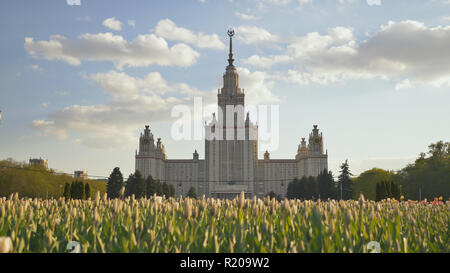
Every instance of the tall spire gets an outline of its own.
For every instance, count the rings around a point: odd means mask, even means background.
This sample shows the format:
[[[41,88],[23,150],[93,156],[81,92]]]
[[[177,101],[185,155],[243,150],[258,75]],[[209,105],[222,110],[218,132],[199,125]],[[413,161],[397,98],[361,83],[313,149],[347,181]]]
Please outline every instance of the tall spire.
[[[229,66],[233,66],[234,59],[233,59],[232,42],[232,37],[233,37],[235,33],[233,29],[231,27],[227,32],[228,36],[230,37],[229,52],[229,56],[228,63],[229,61]]]

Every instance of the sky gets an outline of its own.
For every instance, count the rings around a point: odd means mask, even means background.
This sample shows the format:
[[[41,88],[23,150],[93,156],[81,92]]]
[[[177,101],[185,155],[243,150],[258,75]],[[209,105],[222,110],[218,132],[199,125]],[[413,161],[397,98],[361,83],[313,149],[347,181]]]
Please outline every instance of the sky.
[[[176,120],[171,111],[175,105],[186,105],[192,109],[195,97],[201,97],[205,106],[215,106],[228,58],[228,29],[233,28],[236,34],[233,40],[234,58],[240,77],[240,85],[245,91],[247,105],[279,105],[279,145],[269,145],[271,158],[294,159],[302,137],[307,137],[316,123],[320,128],[329,157],[329,167],[336,176],[341,163],[347,159],[354,175],[375,167],[397,171],[415,160],[432,142],[450,140],[450,1],[446,0],[222,0],[121,1],[117,0],[60,0],[38,1],[3,1],[0,13],[0,108],[2,115],[0,126],[0,159],[13,158],[22,162],[37,157],[48,159],[50,168],[69,173],[75,170],[87,170],[90,175],[107,176],[117,165],[126,176],[134,170],[134,157],[140,133],[148,123],[156,138],[162,138],[169,159],[189,159],[196,148],[204,159],[204,142],[200,140],[176,140],[171,131]],[[211,111],[205,111],[202,123],[211,117]],[[259,150],[259,159],[265,151]]]

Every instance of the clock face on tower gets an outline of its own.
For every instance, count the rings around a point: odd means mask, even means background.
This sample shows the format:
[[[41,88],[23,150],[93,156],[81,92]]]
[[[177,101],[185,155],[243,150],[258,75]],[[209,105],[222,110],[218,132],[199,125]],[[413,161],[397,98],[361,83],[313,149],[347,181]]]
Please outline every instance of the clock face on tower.
[[[319,144],[320,142],[320,138],[314,138],[314,144]]]
[[[149,140],[147,139],[145,139],[143,140],[144,144],[148,144],[149,142]]]

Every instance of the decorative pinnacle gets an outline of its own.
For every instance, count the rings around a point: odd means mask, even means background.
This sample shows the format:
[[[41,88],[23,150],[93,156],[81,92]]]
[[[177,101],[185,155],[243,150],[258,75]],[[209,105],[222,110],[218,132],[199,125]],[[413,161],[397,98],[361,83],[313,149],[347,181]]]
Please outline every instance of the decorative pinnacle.
[[[232,37],[233,37],[235,33],[234,29],[230,28],[227,32],[227,33],[230,38],[229,52],[229,56],[228,63],[229,61],[229,66],[233,66],[234,58],[233,60],[232,43]]]

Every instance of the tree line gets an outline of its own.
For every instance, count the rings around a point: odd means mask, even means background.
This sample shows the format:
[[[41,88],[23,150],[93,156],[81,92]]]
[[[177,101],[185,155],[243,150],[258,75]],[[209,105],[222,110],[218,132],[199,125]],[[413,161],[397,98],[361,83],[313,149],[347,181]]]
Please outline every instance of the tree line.
[[[81,181],[75,181],[71,183],[65,183],[64,191],[63,196],[67,199],[89,199],[91,196],[91,191],[89,183],[84,183]]]
[[[353,191],[353,184],[352,177],[353,175],[350,171],[348,160],[346,160],[340,167],[340,173],[336,182],[331,171],[325,170],[316,177],[303,177],[299,179],[297,178],[288,184],[287,193],[287,198],[292,199],[312,200],[321,199],[338,199],[347,200],[352,199]]]
[[[125,182],[119,167],[115,167],[107,180],[107,187],[106,191],[109,198],[118,198],[123,196],[127,197],[133,195],[137,198],[146,197],[148,198],[156,194],[158,196],[175,197],[175,188],[173,185],[166,182],[161,182],[152,178],[152,176],[148,176],[145,180],[140,171],[136,170],[135,173],[130,174],[127,180]]]
[[[442,197],[447,200],[450,198],[450,142],[439,141],[428,145],[428,153],[421,153],[415,161],[398,171],[385,170],[376,168],[361,173],[354,181],[354,198],[357,198],[361,192],[370,200],[378,200],[385,195],[388,197],[399,194],[394,189],[394,194],[388,192],[386,185],[380,185],[384,182],[393,184],[399,188],[400,196],[404,196],[405,199],[420,200],[426,199],[431,200],[437,197]]]

